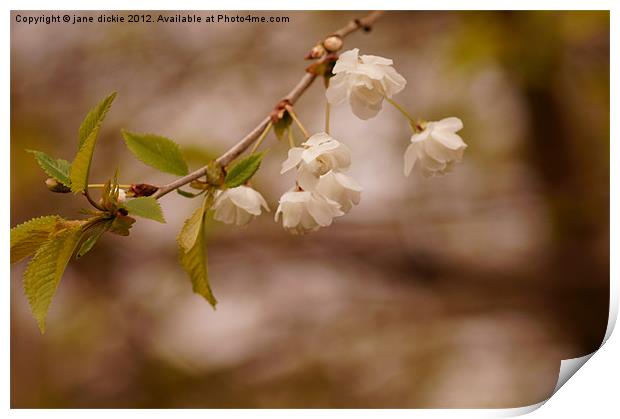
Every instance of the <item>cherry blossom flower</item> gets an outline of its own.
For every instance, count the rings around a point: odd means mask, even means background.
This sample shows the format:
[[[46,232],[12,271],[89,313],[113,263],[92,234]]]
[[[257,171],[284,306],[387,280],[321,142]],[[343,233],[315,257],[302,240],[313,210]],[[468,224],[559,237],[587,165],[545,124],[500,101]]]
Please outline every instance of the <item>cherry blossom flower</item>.
[[[414,167],[426,177],[430,177],[444,174],[452,170],[455,163],[461,161],[467,145],[457,133],[463,126],[461,119],[454,117],[449,117],[436,122],[427,122],[424,126],[423,131],[412,135],[411,142],[406,151],[404,157],[404,172],[407,177]]]
[[[213,219],[229,224],[235,224],[240,226],[249,223],[252,219],[261,214],[261,206],[269,211],[268,205],[260,193],[248,186],[238,186],[238,187],[227,189],[219,192],[212,207],[214,211]]]
[[[384,98],[390,98],[405,88],[406,80],[392,67],[393,61],[382,57],[367,55],[359,56],[359,49],[356,48],[342,53],[336,63],[333,70],[335,76],[330,79],[330,83],[325,95],[330,104],[335,105],[348,101],[352,111],[359,118],[365,120],[372,118],[381,110]]]
[[[305,190],[314,190],[319,181],[319,177],[333,169],[338,170],[349,168],[351,160],[349,148],[324,132],[313,135],[299,147],[293,147],[289,149],[288,157],[282,164],[281,174],[282,174],[296,167],[298,168],[297,177],[297,182],[300,187]]]
[[[345,214],[340,209],[340,204],[321,195],[308,191],[291,190],[280,197],[279,206],[274,217],[277,223],[282,214],[282,224],[284,228],[295,234],[301,234],[312,231],[315,231],[322,227],[329,226],[334,218]]]

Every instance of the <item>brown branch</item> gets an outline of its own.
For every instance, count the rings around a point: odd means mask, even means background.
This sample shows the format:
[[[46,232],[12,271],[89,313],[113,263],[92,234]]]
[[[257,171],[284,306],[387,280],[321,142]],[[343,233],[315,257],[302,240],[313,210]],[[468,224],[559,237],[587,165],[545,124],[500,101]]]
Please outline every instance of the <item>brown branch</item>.
[[[248,134],[241,140],[222,155],[216,160],[220,165],[225,166],[238,157],[255,142],[263,131],[270,120],[270,116],[267,116]],[[368,32],[377,19],[379,19],[384,12],[380,11],[373,11],[362,18],[351,21],[341,28],[329,35],[343,38],[359,29],[361,29]],[[206,175],[207,171],[206,166],[187,175],[160,187],[152,197],[158,199],[170,192],[199,178]],[[286,101],[292,105],[296,102],[314,81],[317,76],[316,74],[306,73],[297,84],[282,100]],[[326,54],[316,62],[321,63],[329,58]]]

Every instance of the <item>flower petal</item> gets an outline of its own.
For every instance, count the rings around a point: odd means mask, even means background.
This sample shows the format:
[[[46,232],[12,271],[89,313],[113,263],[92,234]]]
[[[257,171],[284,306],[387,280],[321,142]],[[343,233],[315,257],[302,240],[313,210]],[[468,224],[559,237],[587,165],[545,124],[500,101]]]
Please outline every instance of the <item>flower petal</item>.
[[[350,97],[350,104],[352,112],[359,118],[363,120],[367,120],[372,118],[376,116],[382,108],[382,101],[375,104],[370,103],[354,93]]]
[[[261,215],[260,204],[260,200],[262,198],[258,192],[251,188],[246,186],[238,186],[240,187],[233,188],[229,190],[230,194],[230,199],[234,204],[236,206],[254,215]]]
[[[342,72],[354,70],[358,64],[359,48],[355,48],[341,53],[332,71],[335,74]]]
[[[387,66],[393,64],[393,60],[378,56],[370,55],[362,55],[360,58],[363,63],[366,64],[383,65]]]
[[[324,132],[321,132],[314,134],[307,139],[303,144],[304,145],[309,147],[322,145],[322,144],[331,142],[336,140],[328,134]]]
[[[449,117],[441,120],[435,123],[435,128],[441,130],[452,132],[457,132],[463,128],[463,123],[459,118],[455,117]]]
[[[339,73],[330,79],[329,85],[325,93],[327,99],[329,103],[333,105],[337,105],[343,102],[347,99],[348,95],[349,87],[348,78],[345,73]]]
[[[409,176],[412,169],[416,163],[418,156],[416,149],[417,148],[416,144],[412,143],[407,148],[404,155],[404,172],[405,176]]]
[[[319,176],[316,174],[314,172],[308,165],[302,164],[299,169],[297,175],[296,179],[297,183],[300,187],[306,191],[310,191],[314,190],[319,180]]]
[[[423,142],[427,140],[430,135],[430,130],[423,130],[422,132],[413,134],[411,137],[410,141],[413,143]]]
[[[329,226],[332,222],[333,217],[334,219],[333,211],[329,202],[325,198],[314,196],[308,203],[307,208],[309,213],[317,223],[321,226]],[[339,204],[337,204],[339,208]]]
[[[392,67],[387,67],[385,70],[384,76],[381,82],[385,92],[385,95],[390,98],[404,89],[407,83],[405,78],[401,75]]]
[[[352,191],[360,192],[364,189],[353,178],[343,173],[339,172],[332,172],[336,181],[343,187]]]
[[[452,132],[435,128],[432,132],[432,137],[438,141],[446,147],[452,150],[456,150],[467,147],[467,145],[460,136]]]
[[[304,149],[300,147],[291,147],[288,152],[288,157],[282,164],[282,168],[280,174],[282,174],[290,170],[299,164],[301,160]]]

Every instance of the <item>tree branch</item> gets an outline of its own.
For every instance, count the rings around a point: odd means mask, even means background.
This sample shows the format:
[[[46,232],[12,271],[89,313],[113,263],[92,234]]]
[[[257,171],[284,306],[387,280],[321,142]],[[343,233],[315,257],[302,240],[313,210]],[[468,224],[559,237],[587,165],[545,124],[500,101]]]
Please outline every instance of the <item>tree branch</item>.
[[[270,116],[267,116],[248,134],[241,140],[222,155],[216,160],[220,165],[225,166],[239,156],[257,140],[270,120]],[[377,19],[379,19],[384,12],[380,11],[373,11],[362,18],[351,21],[344,26],[328,36],[337,36],[343,38],[359,29],[369,31]],[[206,175],[207,171],[207,166],[206,166],[187,175],[160,187],[152,196],[158,199],[170,192],[199,178]],[[281,101],[286,101],[292,105],[296,102],[314,81],[318,75],[307,72],[297,84]],[[329,56],[325,55],[316,62],[319,64],[327,60]]]

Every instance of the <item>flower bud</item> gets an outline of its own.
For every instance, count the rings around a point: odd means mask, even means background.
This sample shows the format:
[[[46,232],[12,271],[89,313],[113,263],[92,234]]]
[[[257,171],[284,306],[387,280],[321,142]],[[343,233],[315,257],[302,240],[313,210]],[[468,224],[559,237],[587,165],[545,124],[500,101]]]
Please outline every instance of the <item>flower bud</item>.
[[[46,187],[51,191],[57,193],[67,193],[71,191],[71,189],[63,184],[52,178],[48,178],[45,182]]]
[[[140,184],[132,184],[129,190],[133,196],[138,197],[146,197],[154,194],[158,190],[158,186],[142,183]]]
[[[322,57],[326,52],[326,51],[325,47],[321,44],[317,44],[311,49],[305,57],[305,59],[314,59]]]
[[[336,35],[332,35],[324,40],[323,45],[327,51],[331,52],[335,52],[341,49],[343,45],[343,42],[341,37]]]

